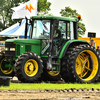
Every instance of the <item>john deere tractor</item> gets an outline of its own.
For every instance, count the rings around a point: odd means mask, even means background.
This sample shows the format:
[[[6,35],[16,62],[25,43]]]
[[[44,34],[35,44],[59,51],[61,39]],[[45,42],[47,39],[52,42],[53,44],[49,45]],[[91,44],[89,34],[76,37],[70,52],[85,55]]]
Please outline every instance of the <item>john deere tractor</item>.
[[[15,75],[20,81],[25,82],[33,82],[39,80],[47,80],[51,81],[54,80],[58,80],[61,78],[63,78],[65,82],[71,82],[88,83],[95,82],[98,78],[100,67],[99,57],[97,53],[94,49],[88,42],[82,40],[78,40],[78,28],[77,24],[80,18],[78,19],[65,17],[49,16],[35,16],[28,19],[26,19],[25,38],[23,39],[9,39],[5,41],[5,51],[1,53],[0,54],[0,75],[13,76]],[[27,39],[27,34],[29,31],[29,39]]]

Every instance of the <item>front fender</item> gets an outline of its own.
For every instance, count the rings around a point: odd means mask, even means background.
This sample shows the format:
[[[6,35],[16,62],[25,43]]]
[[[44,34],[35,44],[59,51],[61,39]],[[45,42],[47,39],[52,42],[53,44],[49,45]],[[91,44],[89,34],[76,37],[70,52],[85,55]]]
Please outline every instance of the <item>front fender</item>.
[[[60,58],[60,59],[64,57],[66,52],[70,45],[71,46],[73,44],[78,44],[78,45],[82,44],[86,44],[90,45],[87,41],[83,40],[70,40],[66,42],[62,49],[58,58]]]

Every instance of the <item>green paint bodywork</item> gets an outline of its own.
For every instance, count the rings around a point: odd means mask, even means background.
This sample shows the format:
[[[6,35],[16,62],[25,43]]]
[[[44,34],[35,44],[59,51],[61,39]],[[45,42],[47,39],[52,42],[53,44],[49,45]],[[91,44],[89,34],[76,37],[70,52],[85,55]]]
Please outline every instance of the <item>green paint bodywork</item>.
[[[17,57],[23,53],[28,52],[33,52],[38,54],[38,55],[44,58],[48,58],[48,56],[44,56],[44,55],[41,56],[41,40],[25,39],[9,39],[5,41],[8,42],[12,42],[16,44],[16,57]],[[87,41],[81,40],[70,40],[66,42],[62,49],[58,58],[61,59],[65,50],[69,43],[76,42],[82,42],[89,43]]]
[[[40,45],[41,41],[40,43],[40,40],[37,40],[33,39],[35,40],[31,39],[7,39],[6,42],[11,42],[18,43],[31,44],[35,44]]]
[[[41,40],[25,39],[9,39],[5,41],[8,42],[12,42],[16,44],[16,57],[22,54],[22,53],[29,52],[33,52],[39,55],[40,57],[41,49]]]
[[[89,44],[87,41],[81,40],[70,40],[66,42],[62,49],[58,58],[60,58],[61,59],[65,50],[69,43],[76,42],[83,42]]]
[[[10,64],[5,64],[5,66],[3,67],[8,68],[15,68]]]
[[[77,22],[79,20],[77,18],[73,18],[65,17],[51,16],[33,16],[35,17],[31,17],[31,19],[53,19],[62,20],[65,21],[63,20],[68,21]]]

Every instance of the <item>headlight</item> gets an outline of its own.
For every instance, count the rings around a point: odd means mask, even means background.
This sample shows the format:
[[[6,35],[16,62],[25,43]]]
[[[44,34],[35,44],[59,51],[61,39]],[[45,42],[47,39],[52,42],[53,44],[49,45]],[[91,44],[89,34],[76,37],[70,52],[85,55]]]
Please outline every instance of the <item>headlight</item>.
[[[15,51],[15,48],[5,48],[5,51]]]
[[[8,49],[10,48],[5,48],[6,51],[10,50]]]
[[[15,48],[10,48],[10,51],[15,51]]]

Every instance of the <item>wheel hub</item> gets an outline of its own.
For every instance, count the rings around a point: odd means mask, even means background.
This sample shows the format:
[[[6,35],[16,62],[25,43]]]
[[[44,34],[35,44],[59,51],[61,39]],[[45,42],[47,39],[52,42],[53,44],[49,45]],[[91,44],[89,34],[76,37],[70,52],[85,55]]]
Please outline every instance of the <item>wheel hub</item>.
[[[37,74],[38,70],[38,65],[36,61],[32,59],[29,59],[25,64],[25,72],[28,76],[32,77]]]
[[[29,64],[28,67],[29,71],[33,71],[35,67],[33,64]]]
[[[89,56],[87,56],[83,53],[82,55],[81,53],[78,57],[76,64],[77,73],[80,77],[84,77],[87,73],[87,72],[91,70],[89,67],[89,61],[88,63]],[[86,56],[86,57],[85,58],[85,56]]]

